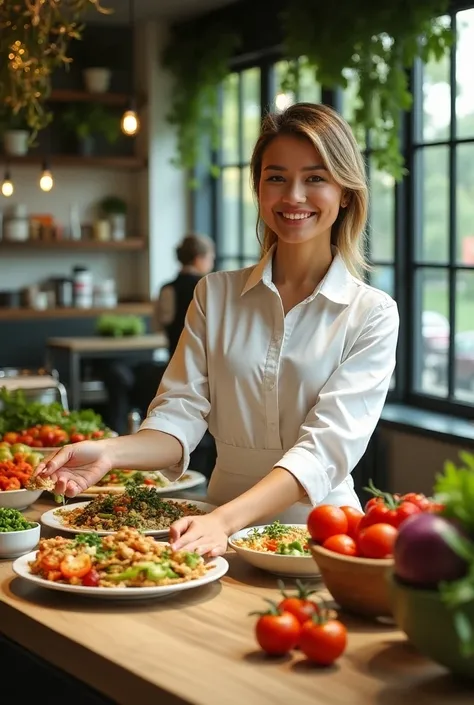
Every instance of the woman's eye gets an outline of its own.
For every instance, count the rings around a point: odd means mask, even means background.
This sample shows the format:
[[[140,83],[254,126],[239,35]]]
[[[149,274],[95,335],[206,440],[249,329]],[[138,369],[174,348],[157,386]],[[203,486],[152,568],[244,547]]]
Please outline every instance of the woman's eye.
[[[312,175],[314,176],[310,176],[308,180],[312,183],[319,183],[324,181],[324,180],[321,176],[317,175]]]
[[[267,182],[279,182],[283,181],[283,177],[279,175],[272,175],[274,176],[270,176],[267,180]]]

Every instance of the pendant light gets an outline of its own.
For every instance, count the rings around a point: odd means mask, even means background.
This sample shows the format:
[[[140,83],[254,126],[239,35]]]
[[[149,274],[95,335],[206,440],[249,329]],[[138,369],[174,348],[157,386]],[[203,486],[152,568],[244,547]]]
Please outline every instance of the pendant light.
[[[1,192],[4,197],[11,197],[14,192],[14,187],[13,183],[11,179],[10,170],[7,162],[5,169],[4,177],[3,181],[1,185]]]
[[[124,134],[128,136],[134,136],[139,132],[140,124],[136,108],[135,93],[135,65],[135,28],[134,5],[134,0],[129,0],[129,22],[132,33],[132,40],[131,44],[132,48],[131,53],[131,98],[128,106],[121,119],[121,129]]]
[[[45,159],[42,165],[42,170],[39,182],[39,185],[42,191],[49,192],[53,188],[54,182],[47,160]]]

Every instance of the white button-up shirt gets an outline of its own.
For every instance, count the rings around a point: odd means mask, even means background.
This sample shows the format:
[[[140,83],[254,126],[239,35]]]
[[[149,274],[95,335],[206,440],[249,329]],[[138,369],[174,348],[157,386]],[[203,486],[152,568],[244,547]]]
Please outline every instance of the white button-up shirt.
[[[176,437],[183,446],[182,472],[187,468],[190,453],[199,442],[208,426],[216,441],[218,457],[209,488],[209,500],[221,505],[255,484],[275,466],[283,467],[297,478],[307,493],[309,507],[323,502],[360,506],[354,492],[351,472],[364,453],[381,413],[394,369],[399,320],[397,306],[391,297],[352,276],[337,252],[325,277],[312,294],[285,315],[278,291],[272,281],[273,249],[256,266],[236,271],[212,273],[198,283],[179,344],[141,428],[161,430]]]

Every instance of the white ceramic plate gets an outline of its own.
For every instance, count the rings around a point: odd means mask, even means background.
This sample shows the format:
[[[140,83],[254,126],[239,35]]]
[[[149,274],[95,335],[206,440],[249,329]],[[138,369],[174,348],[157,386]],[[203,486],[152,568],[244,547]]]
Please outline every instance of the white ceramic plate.
[[[12,508],[20,511],[29,507],[39,498],[43,491],[42,489],[34,490],[18,489],[20,490],[4,490],[0,491],[0,507],[5,508]]]
[[[189,470],[185,473],[188,477],[184,480],[171,483],[163,487],[152,487],[158,494],[167,494],[170,492],[177,492],[189,489],[206,482],[206,476],[196,471]],[[108,492],[117,493],[123,492],[126,488],[123,486],[111,485],[113,486],[96,486],[90,488],[86,491],[77,496],[83,498],[95,498],[100,495]],[[154,474],[150,473],[145,472],[142,474]]]
[[[320,576],[320,571],[312,556],[296,556],[282,555],[270,552],[264,552],[246,548],[235,544],[235,540],[247,537],[250,532],[255,528],[262,531],[266,526],[258,526],[256,527],[248,527],[233,534],[229,539],[229,544],[238,554],[241,558],[251,565],[258,568],[276,575],[298,578],[316,578]],[[290,524],[286,525],[304,529],[307,528],[305,524]]]
[[[114,531],[95,531],[89,528],[79,529],[75,529],[63,525],[60,517],[54,513],[59,509],[72,511],[73,509],[86,507],[91,502],[75,502],[62,507],[58,506],[42,514],[40,520],[42,524],[51,528],[64,532],[73,534],[84,533],[94,533],[103,536],[115,533]],[[190,503],[194,505],[199,509],[207,513],[215,509],[215,506],[204,502],[187,500],[188,499],[165,497],[164,500],[169,500],[178,503],[186,504]],[[144,534],[159,537],[168,536],[170,529],[162,529],[160,530],[147,530],[143,532]]]
[[[62,584],[46,580],[30,572],[28,563],[35,559],[37,552],[33,551],[15,560],[12,567],[15,574],[43,588],[50,589],[93,598],[110,600],[119,599],[133,600],[165,597],[183,591],[199,587],[208,584],[217,580],[227,573],[229,566],[228,562],[222,557],[213,558],[208,564],[210,567],[206,575],[198,579],[173,585],[137,588],[128,587],[116,588],[90,587]]]

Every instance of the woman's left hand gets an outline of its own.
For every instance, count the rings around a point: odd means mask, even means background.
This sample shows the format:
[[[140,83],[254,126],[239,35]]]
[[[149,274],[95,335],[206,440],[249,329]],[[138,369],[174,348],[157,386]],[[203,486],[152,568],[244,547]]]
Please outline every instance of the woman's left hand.
[[[172,524],[170,528],[170,544],[174,550],[179,550],[194,551],[202,555],[216,556],[225,554],[227,548],[228,536],[226,528],[220,518],[214,511],[206,515],[194,517],[183,517]]]

